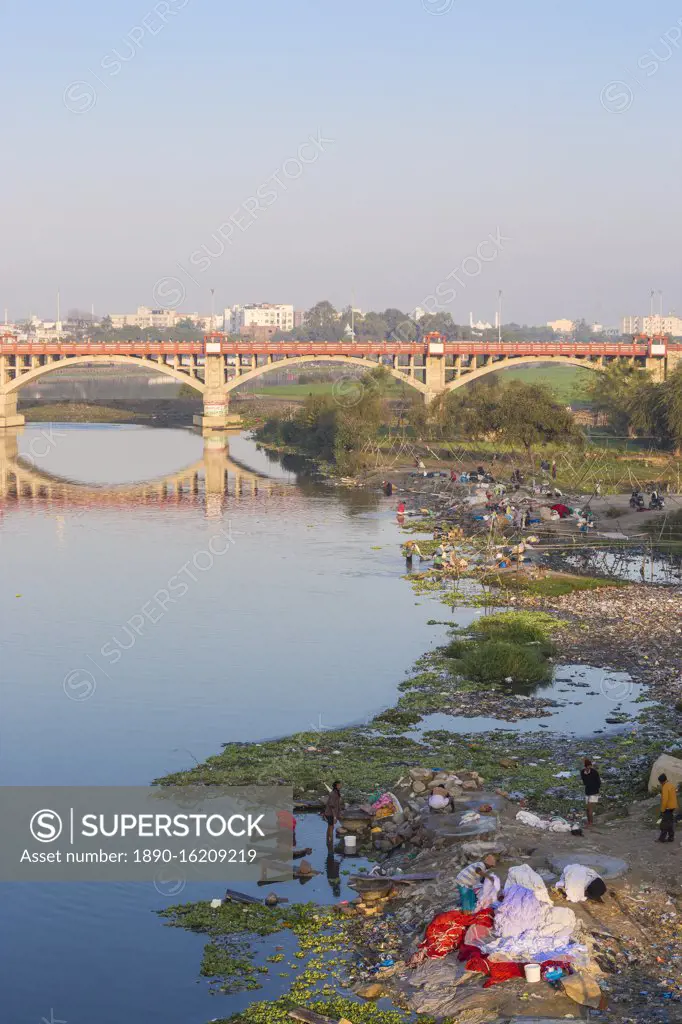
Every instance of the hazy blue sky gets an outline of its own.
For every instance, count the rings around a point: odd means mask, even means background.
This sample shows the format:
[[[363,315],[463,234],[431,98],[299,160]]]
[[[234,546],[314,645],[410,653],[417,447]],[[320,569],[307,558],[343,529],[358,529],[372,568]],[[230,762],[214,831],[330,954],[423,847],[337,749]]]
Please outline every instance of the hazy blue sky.
[[[682,6],[667,0],[582,0],[554,5],[541,0],[387,0],[219,2],[215,0],[120,0],[115,4],[5,0],[2,27],[4,72],[0,304],[14,316],[53,313],[55,288],[61,287],[63,308],[94,305],[98,312],[124,312],[141,304],[210,310],[209,288],[216,288],[216,308],[239,301],[288,301],[305,308],[321,297],[366,308],[412,307],[436,292],[456,320],[493,315],[498,289],[504,292],[504,319],[525,322],[580,315],[613,323],[624,312],[647,311],[650,287],[663,290],[665,307],[680,310],[680,158],[679,103],[682,81]],[[480,244],[500,232],[503,248]],[[303,145],[319,133],[329,143]]]

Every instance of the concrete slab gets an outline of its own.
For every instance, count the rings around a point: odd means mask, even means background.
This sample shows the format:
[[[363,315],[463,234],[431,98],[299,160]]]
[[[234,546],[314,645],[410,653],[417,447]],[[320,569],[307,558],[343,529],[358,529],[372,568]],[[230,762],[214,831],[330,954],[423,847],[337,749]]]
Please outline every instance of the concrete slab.
[[[560,875],[568,864],[580,864],[590,867],[597,872],[605,879],[612,879],[622,876],[630,869],[627,862],[618,858],[605,855],[589,850],[576,850],[569,853],[547,855],[547,862],[553,871]]]

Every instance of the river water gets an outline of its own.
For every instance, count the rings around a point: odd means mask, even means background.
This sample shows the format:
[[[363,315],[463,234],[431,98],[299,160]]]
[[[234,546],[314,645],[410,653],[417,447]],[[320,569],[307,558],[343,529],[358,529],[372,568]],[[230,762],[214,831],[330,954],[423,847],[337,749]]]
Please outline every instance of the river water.
[[[59,424],[30,426],[0,448],[0,551],[3,569],[0,602],[3,642],[0,750],[0,785],[141,785],[217,752],[226,740],[256,740],[361,721],[394,701],[397,683],[420,654],[443,638],[443,628],[426,625],[429,618],[443,618],[443,606],[420,600],[400,578],[393,499],[325,486],[281,467],[244,436],[230,436],[228,445],[206,443],[191,431]],[[17,1024],[93,1023],[199,1024],[237,1010],[250,996],[215,999],[197,978],[204,938],[164,926],[153,912],[169,904],[222,895],[219,885],[189,885],[175,900],[150,884],[1,884],[2,1019]],[[334,897],[324,873],[296,898],[326,900]],[[304,822],[298,843],[313,845],[318,819]],[[479,612],[463,608],[456,620],[465,625]],[[482,726],[464,719],[462,731]]]
[[[242,436],[229,438],[229,451],[205,450],[202,438],[189,431],[59,424],[27,427],[16,439],[20,462],[5,440],[0,519],[2,657],[0,781],[3,785],[139,785],[217,752],[224,741],[264,738],[363,719],[391,702],[407,667],[443,633],[425,624],[433,609],[420,607],[396,571],[394,500],[324,487],[284,471]],[[43,1017],[75,1024],[120,1024],[124,1021],[166,1024],[199,1024],[237,1008],[241,1000],[213,999],[197,980],[203,938],[165,927],[152,911],[174,902],[149,884],[0,884],[1,1019],[17,1024],[38,1024]],[[181,901],[222,895],[215,885],[186,887]],[[301,898],[320,898],[330,888],[324,875],[301,891]],[[136,632],[141,610],[152,602],[156,623]],[[190,475],[178,485],[177,475],[187,467]],[[134,482],[155,480],[146,490]]]

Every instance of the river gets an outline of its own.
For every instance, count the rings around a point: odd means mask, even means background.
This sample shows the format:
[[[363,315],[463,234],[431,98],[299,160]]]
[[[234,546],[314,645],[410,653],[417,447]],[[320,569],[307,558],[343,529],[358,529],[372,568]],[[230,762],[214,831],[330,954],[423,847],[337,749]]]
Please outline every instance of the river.
[[[3,567],[0,610],[3,632],[0,752],[0,780],[3,785],[138,785],[216,753],[225,740],[252,740],[364,719],[392,701],[405,669],[443,633],[426,623],[433,609],[420,605],[396,572],[394,501],[376,495],[328,488],[286,472],[241,435],[229,438],[229,451],[205,450],[202,438],[189,431],[120,426],[44,425],[27,426],[16,439],[19,463],[7,443],[2,468],[0,547]],[[217,1001],[197,979],[203,938],[165,927],[153,912],[175,901],[148,884],[1,884],[2,1019],[18,1024],[63,1020],[71,1024],[119,1024],[123,1021],[171,1024],[200,1024],[238,1008],[240,999]],[[135,617],[179,573],[188,588],[141,630]],[[221,895],[215,885],[187,886],[181,901]],[[323,875],[321,884],[308,886],[301,898],[318,898],[328,886]],[[191,472],[179,489],[176,477],[188,466]]]

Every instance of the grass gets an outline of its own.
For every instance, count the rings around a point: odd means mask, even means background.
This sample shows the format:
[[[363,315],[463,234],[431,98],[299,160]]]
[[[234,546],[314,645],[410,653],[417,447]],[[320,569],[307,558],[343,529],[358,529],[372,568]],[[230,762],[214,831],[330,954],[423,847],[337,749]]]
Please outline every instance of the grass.
[[[136,412],[123,409],[96,404],[63,402],[30,407],[19,410],[25,417],[27,422],[44,422],[129,423],[136,422],[143,423],[152,422],[154,418],[152,411],[148,413]]]
[[[489,585],[498,586],[503,589],[513,591],[522,591],[523,593],[542,597],[557,597],[576,592],[593,590],[610,587],[622,587],[628,585],[628,581],[615,580],[592,577],[570,576],[557,576],[547,575],[546,577],[533,580],[520,578],[512,575],[504,576],[489,574],[485,577],[485,582]]]
[[[488,640],[481,643],[475,641],[455,640],[447,649],[448,656],[453,659],[455,671],[466,678],[486,686],[496,686],[509,681],[525,683],[536,683],[548,681],[552,675],[552,666],[539,648],[498,640]]]
[[[547,363],[541,363],[534,365],[528,365],[497,371],[501,383],[505,384],[513,380],[519,380],[526,383],[539,384],[545,384],[552,388],[557,398],[567,403],[574,401],[586,401],[585,386],[589,379],[588,375],[594,371],[582,369],[577,366]]]

